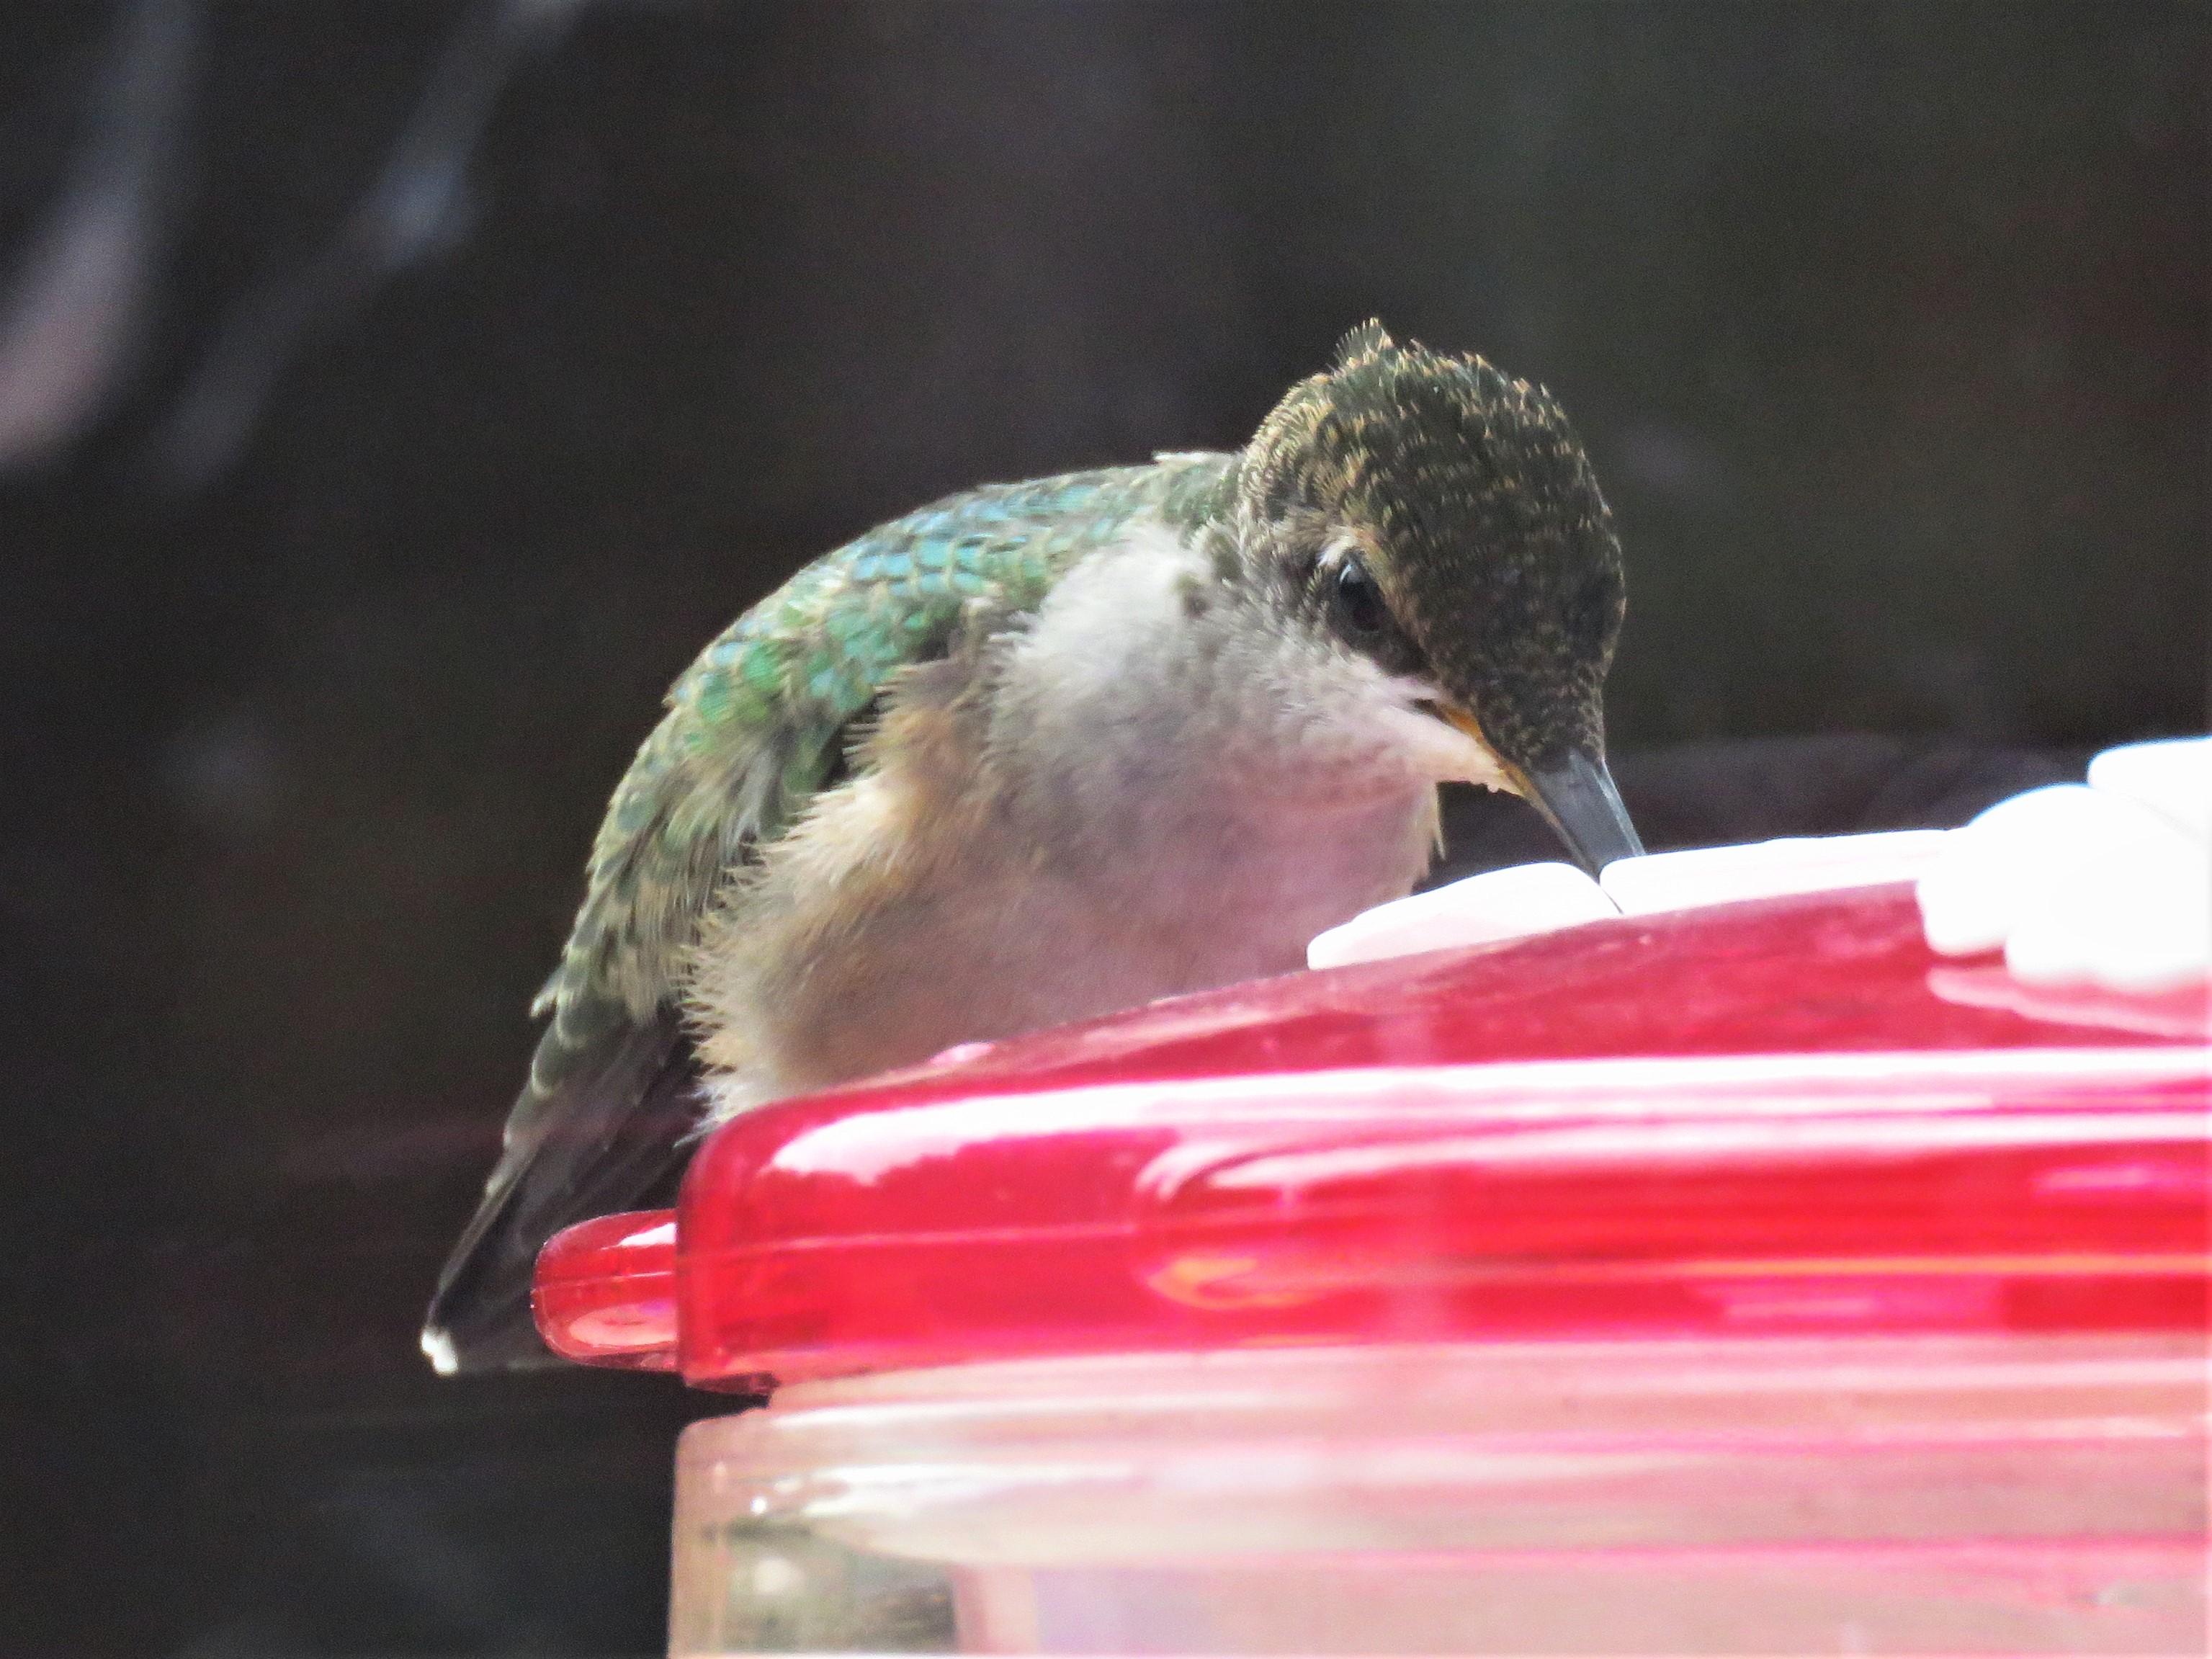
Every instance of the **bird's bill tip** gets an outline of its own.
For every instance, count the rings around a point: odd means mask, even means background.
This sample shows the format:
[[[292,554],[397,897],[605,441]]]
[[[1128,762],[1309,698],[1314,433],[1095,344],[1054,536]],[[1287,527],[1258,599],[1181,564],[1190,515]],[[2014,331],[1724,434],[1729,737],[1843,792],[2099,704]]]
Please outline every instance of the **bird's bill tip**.
[[[1492,746],[1476,717],[1463,708],[1441,702],[1431,707],[1444,721],[1474,741],[1496,769],[1494,787],[1509,787],[1534,805],[1565,845],[1577,864],[1595,878],[1607,865],[1622,859],[1644,855],[1644,848],[1615,787],[1602,753],[1571,750],[1558,759],[1528,769],[1508,761]]]
[[[1601,755],[1571,752],[1560,759],[1526,770],[1524,794],[1552,825],[1577,863],[1594,878],[1615,860],[1644,855],[1644,849]]]

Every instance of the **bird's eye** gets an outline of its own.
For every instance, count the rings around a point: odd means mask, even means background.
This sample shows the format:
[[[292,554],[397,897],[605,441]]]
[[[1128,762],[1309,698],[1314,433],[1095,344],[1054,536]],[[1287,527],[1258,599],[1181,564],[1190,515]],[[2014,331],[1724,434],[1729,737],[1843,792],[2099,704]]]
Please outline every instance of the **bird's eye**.
[[[1347,635],[1356,638],[1373,635],[1383,629],[1389,617],[1381,591],[1370,571],[1357,556],[1346,555],[1336,568],[1330,589],[1330,604],[1339,623]]]

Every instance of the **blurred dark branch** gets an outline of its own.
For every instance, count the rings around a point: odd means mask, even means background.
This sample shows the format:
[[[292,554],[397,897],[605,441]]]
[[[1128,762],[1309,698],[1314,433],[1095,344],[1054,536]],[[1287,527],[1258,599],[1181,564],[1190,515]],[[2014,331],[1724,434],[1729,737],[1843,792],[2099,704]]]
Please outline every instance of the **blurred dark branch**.
[[[280,374],[309,334],[355,314],[390,277],[454,241],[466,216],[467,171],[507,84],[525,58],[555,46],[590,0],[478,0],[458,23],[377,178],[325,246],[300,269],[269,280],[234,302],[176,406],[156,434],[151,463],[159,482],[182,491],[202,486],[227,469],[246,444]]]
[[[106,410],[145,335],[154,276],[167,232],[168,180],[181,148],[180,131],[198,60],[201,20],[196,0],[143,0],[123,15],[92,112],[91,131],[46,222],[31,234],[21,261],[0,295],[0,472],[51,460]]]

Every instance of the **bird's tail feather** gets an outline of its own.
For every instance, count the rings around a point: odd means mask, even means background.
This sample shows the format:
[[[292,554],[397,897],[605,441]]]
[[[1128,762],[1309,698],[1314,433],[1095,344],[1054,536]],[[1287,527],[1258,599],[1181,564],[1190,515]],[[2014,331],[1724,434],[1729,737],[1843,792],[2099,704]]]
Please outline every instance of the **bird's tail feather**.
[[[665,1009],[650,1024],[615,1023],[538,1073],[552,1080],[527,1085],[509,1121],[505,1149],[478,1209],[447,1261],[433,1298],[422,1338],[424,1351],[441,1374],[537,1368],[558,1363],[538,1336],[530,1304],[538,1252],[554,1234],[580,1219],[670,1200],[706,1107],[690,1038],[675,1011]],[[545,1042],[561,1042],[557,1031],[548,1030]]]

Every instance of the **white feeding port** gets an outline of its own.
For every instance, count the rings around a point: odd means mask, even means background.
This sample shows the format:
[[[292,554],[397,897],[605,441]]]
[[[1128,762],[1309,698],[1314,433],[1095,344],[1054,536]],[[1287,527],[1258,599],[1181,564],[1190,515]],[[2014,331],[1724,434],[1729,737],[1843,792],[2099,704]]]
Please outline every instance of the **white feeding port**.
[[[2087,768],[2087,782],[2093,790],[2132,801],[2154,811],[2200,844],[2212,844],[2212,737],[2134,744],[2103,752]]]
[[[2033,986],[2083,984],[2124,993],[2153,993],[2182,988],[2212,973],[2212,739],[2130,745],[2099,756],[2089,769],[2090,783],[2037,789],[1998,803],[1957,833],[1917,890],[1930,949],[1951,957],[2002,950],[2013,976]]]
[[[2033,986],[2087,985],[2127,994],[2156,994],[2187,986],[2212,975],[2212,738],[2126,745],[2096,757],[2086,783],[2040,788],[1996,804],[1962,829],[1796,839],[1654,854],[1610,864],[1596,881],[1565,863],[1540,863],[1492,872],[1376,908],[1313,939],[1308,963],[1317,969],[1522,938],[1620,915],[1649,915],[1751,899],[1914,882],[1929,945],[1941,956],[1963,957],[2001,951],[2014,977]]]
[[[1600,879],[1603,890],[1624,915],[1648,915],[1753,899],[1914,881],[1936,860],[1948,832],[1917,830],[1823,837],[1777,839],[1763,842],[1664,853],[1618,861],[1606,867]]]
[[[1837,837],[1797,839],[1651,855],[1614,862],[1595,880],[1572,866],[1548,861],[1491,872],[1377,907],[1316,938],[1309,946],[1309,964],[1316,969],[1521,938],[1625,915],[1644,915],[1760,897],[1911,881],[1933,863],[1944,832],[1914,831]]]
[[[1378,906],[1316,937],[1309,945],[1309,965],[1316,969],[1522,937],[1614,916],[1620,913],[1593,878],[1571,865],[1547,862],[1516,866],[1485,873]]]

